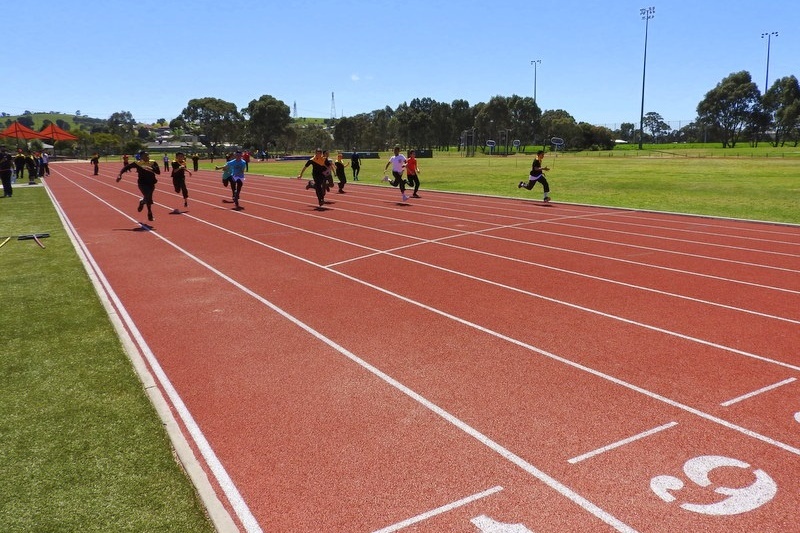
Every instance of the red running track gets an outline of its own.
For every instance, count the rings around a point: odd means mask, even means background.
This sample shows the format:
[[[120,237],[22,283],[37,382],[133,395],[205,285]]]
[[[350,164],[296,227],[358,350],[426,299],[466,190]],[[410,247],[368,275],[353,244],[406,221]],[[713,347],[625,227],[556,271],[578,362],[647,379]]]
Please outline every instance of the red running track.
[[[166,177],[158,184],[153,228],[142,228],[134,175],[115,184],[116,164],[105,164],[96,178],[82,166],[55,163],[46,184],[102,293],[109,298],[157,382],[220,501],[240,530],[337,532],[796,531],[798,526],[800,455],[800,227],[760,223],[421,191],[422,198],[401,203],[398,191],[384,184],[351,183],[321,211],[304,181],[260,176],[248,176],[241,196],[243,211],[234,211],[216,173],[201,171],[189,179],[190,205],[185,210]]]

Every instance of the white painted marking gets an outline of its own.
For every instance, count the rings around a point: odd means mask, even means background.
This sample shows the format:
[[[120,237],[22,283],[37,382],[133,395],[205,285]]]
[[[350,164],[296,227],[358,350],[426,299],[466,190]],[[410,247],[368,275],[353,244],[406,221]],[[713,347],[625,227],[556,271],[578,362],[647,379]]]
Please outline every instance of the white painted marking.
[[[647,437],[675,426],[679,423],[676,422],[671,422],[652,429],[627,438],[575,457],[568,460],[568,463],[574,464],[611,450]]]
[[[375,531],[374,533],[391,533],[421,522],[429,519],[435,516],[440,515],[473,502],[492,495],[503,490],[503,486],[497,486],[492,488],[461,499],[446,505],[437,508]]]
[[[512,524],[502,523],[495,520],[486,515],[481,515],[469,521],[478,528],[481,533],[533,533],[532,531],[522,524]]]
[[[777,493],[778,486],[767,473],[759,469],[752,471],[755,479],[751,485],[740,488],[720,486],[712,490],[715,493],[728,496],[724,499],[716,502],[699,504],[686,502],[679,506],[688,511],[711,516],[726,516],[742,514],[754,510],[772,500]],[[740,460],[723,456],[707,455],[693,458],[685,462],[683,470],[688,479],[699,487],[710,488],[712,483],[709,473],[718,468],[729,467],[747,469],[751,468],[749,464]],[[663,501],[670,503],[678,500],[670,491],[680,491],[684,486],[683,481],[676,477],[670,476],[656,476],[651,481],[651,488]]]
[[[770,385],[749,393],[732,399],[721,403],[721,407],[722,406],[726,407],[766,392],[796,381],[796,378],[789,378],[774,384]]]

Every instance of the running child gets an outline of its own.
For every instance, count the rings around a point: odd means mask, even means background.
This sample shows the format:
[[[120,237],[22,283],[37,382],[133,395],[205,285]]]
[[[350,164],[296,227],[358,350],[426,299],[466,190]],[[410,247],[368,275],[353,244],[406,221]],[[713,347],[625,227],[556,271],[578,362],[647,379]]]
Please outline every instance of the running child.
[[[227,166],[230,170],[230,184],[232,192],[232,198],[237,210],[241,208],[239,202],[240,194],[245,178],[245,172],[246,164],[242,156],[242,152],[237,150],[234,154],[234,159],[227,161],[223,167],[214,167],[217,171]]]
[[[147,205],[148,220],[153,222],[154,218],[152,211],[153,195],[157,181],[156,175],[160,174],[160,169],[157,162],[149,160],[149,155],[146,151],[139,152],[139,159],[123,167],[120,172],[116,180],[118,182],[122,180],[122,174],[136,168],[138,177],[137,182],[138,187],[143,196],[138,205],[137,211],[141,212],[144,206]]]
[[[406,180],[409,186],[413,186],[412,198],[421,198],[417,193],[420,186],[420,182],[418,177],[419,169],[415,155],[415,150],[408,150],[408,157],[406,165]]]
[[[541,150],[537,152],[537,157],[533,160],[532,167],[529,177],[528,183],[523,182],[519,182],[518,189],[523,187],[530,191],[538,181],[542,184],[544,191],[543,202],[550,202],[551,199],[549,195],[550,190],[549,185],[545,176],[543,170],[549,171],[549,167],[542,167],[542,161],[546,152]]]
[[[173,181],[175,192],[181,194],[184,200],[184,207],[188,207],[188,191],[185,178],[187,173],[190,177],[192,174],[186,167],[186,155],[180,151],[175,154],[175,159],[172,163],[172,170],[171,174]]]
[[[388,175],[384,176],[383,181],[388,182],[394,187],[399,186],[402,200],[404,203],[408,198],[405,192],[405,186],[406,182],[403,178],[403,173],[406,167],[407,160],[405,156],[401,154],[399,146],[394,146],[394,156],[392,156],[385,166],[384,171],[385,173],[391,164],[392,170],[393,180],[389,179]]]

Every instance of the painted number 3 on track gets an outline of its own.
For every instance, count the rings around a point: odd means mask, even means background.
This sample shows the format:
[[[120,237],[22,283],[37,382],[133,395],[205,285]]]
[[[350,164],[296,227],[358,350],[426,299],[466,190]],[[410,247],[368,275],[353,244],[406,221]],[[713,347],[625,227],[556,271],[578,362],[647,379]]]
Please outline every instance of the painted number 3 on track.
[[[756,468],[752,473],[756,479],[749,486],[738,488],[719,486],[712,490],[716,493],[726,497],[714,503],[702,504],[685,502],[680,504],[681,509],[706,515],[736,515],[751,511],[763,505],[773,499],[777,492],[777,485],[767,473]],[[724,456],[706,455],[688,460],[683,467],[686,477],[700,487],[711,489],[712,483],[710,476],[711,472],[719,468],[729,467],[750,470],[751,466],[745,462]],[[679,498],[672,493],[677,493],[684,487],[684,483],[679,477],[660,475],[651,479],[650,486],[654,493],[667,503],[674,502]]]

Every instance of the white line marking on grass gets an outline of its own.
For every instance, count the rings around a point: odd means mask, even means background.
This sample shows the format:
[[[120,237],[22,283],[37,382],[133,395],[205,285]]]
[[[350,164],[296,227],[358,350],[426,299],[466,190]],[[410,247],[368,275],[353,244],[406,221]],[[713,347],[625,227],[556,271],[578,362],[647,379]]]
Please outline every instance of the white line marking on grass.
[[[726,407],[758,395],[765,392],[772,390],[793,382],[796,381],[796,378],[789,378],[780,382],[770,385],[749,393],[730,400],[724,402],[719,405]]]
[[[374,533],[392,533],[415,524],[473,502],[492,495],[502,490],[503,486],[497,486],[487,490],[464,498],[449,504],[437,508],[427,512],[375,531]]]
[[[575,464],[584,460],[595,456],[638,440],[652,435],[659,432],[673,427],[679,423],[676,422],[671,422],[638,434],[586,453],[568,460],[568,463]]]

